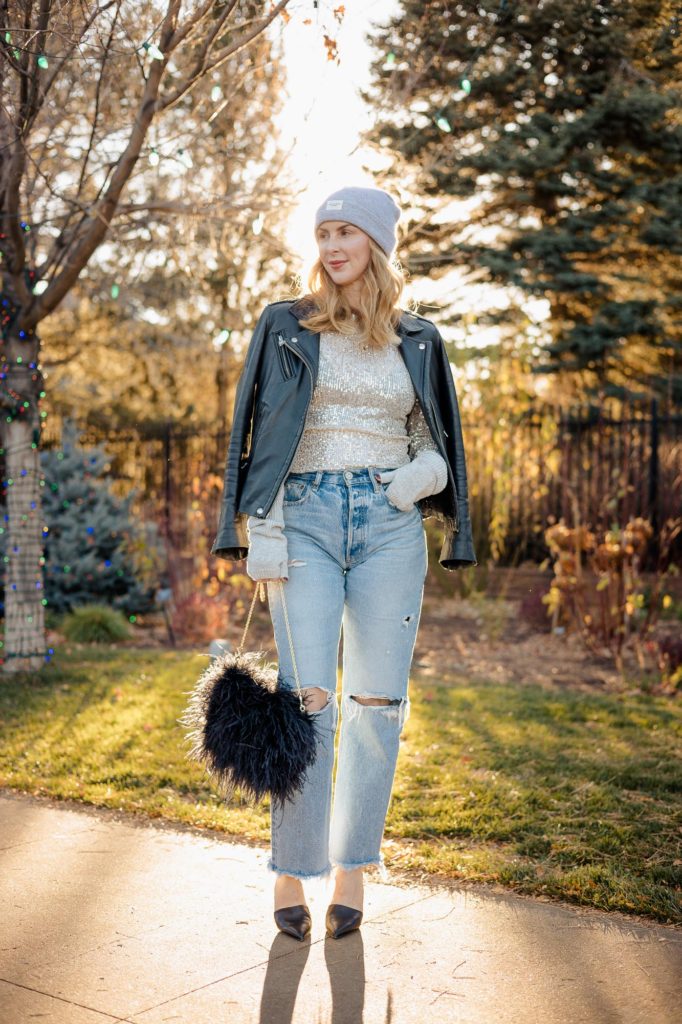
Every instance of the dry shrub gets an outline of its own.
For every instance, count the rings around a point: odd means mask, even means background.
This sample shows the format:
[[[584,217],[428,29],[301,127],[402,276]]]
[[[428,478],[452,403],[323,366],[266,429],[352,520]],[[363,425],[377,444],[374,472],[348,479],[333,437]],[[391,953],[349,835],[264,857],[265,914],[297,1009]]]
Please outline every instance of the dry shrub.
[[[629,521],[623,529],[614,526],[599,536],[584,525],[569,529],[563,521],[545,530],[545,538],[554,559],[554,575],[548,595],[544,596],[554,633],[577,630],[586,644],[595,654],[611,656],[622,676],[624,648],[630,647],[635,651],[640,668],[647,669],[647,655],[655,651],[654,663],[660,672],[660,685],[669,688],[672,671],[658,641],[651,639],[650,634],[669,595],[663,593],[665,579],[673,570],[669,557],[671,545],[682,529],[682,519],[668,519],[660,532],[658,560],[653,585],[646,585],[641,574],[641,565],[653,536],[653,529],[647,520],[636,518]]]

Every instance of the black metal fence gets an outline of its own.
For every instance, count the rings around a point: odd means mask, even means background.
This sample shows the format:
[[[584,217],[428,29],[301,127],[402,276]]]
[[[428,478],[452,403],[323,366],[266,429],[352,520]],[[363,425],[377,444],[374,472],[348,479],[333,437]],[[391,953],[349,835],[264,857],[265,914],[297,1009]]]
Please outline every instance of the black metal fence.
[[[649,519],[657,533],[666,518],[682,515],[682,416],[675,410],[664,410],[656,400],[586,409],[577,408],[561,412],[539,404],[524,415],[509,421],[463,423],[472,518],[479,563],[491,553],[503,564],[516,564],[525,559],[540,560],[548,554],[543,529],[562,518],[569,527],[581,522],[597,531],[624,524],[634,516]],[[228,433],[190,430],[169,423],[154,430],[136,429],[106,431],[83,424],[79,442],[85,446],[103,444],[110,458],[110,476],[121,495],[137,487],[135,506],[138,515],[156,520],[177,554],[191,560],[203,544],[209,551],[218,521]],[[43,434],[43,446],[59,445],[61,433],[58,419],[52,414]]]
[[[656,399],[645,402],[605,403],[598,408],[575,407],[564,411],[538,404],[523,416],[508,424],[481,422],[464,426],[473,521],[484,524],[494,539],[497,523],[501,534],[497,547],[506,553],[504,560],[541,559],[547,555],[543,529],[562,519],[571,528],[581,522],[597,532],[624,525],[635,516],[650,520],[656,536],[666,519],[682,515],[682,417],[677,410],[664,409]]]

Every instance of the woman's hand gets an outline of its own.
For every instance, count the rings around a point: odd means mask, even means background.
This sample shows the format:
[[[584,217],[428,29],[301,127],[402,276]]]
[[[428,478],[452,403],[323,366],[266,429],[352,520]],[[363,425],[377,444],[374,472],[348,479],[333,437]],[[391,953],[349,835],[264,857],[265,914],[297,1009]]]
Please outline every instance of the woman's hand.
[[[412,461],[393,470],[389,470],[379,474],[379,478],[382,483],[390,482],[385,493],[389,502],[402,511],[407,512],[412,510],[417,500],[432,494],[437,493],[447,485],[447,465],[440,454],[431,450],[423,450]]]
[[[287,540],[283,527],[283,522],[268,518],[249,517],[247,521],[247,530],[249,541],[246,570],[251,579],[257,581],[288,580],[288,551]]]
[[[282,579],[288,580],[287,544],[285,535],[276,538],[272,537],[262,536],[254,532],[250,539],[246,570],[252,580],[261,581]]]

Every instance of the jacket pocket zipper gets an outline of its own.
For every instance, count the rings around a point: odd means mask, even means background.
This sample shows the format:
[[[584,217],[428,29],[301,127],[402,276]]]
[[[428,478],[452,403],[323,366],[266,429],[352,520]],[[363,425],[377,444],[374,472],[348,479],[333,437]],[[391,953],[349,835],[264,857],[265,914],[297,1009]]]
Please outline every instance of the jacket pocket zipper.
[[[445,452],[446,446],[442,436],[443,433],[447,438],[447,434],[442,428],[442,433],[432,398],[429,398],[429,402],[434,423],[442,445]]]
[[[291,355],[286,345],[285,340],[280,333],[276,340],[280,363],[283,375],[287,380],[294,376],[294,368],[291,359]]]

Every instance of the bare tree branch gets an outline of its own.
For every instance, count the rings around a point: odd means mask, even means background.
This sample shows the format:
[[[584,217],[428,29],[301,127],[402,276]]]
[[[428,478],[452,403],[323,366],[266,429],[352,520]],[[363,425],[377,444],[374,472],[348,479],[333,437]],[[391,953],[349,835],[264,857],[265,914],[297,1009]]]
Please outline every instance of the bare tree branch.
[[[231,200],[227,201],[218,197],[209,197],[201,204],[190,204],[181,202],[165,201],[134,204],[120,204],[118,210],[124,215],[142,212],[166,213],[180,215],[190,215],[205,216],[207,209],[237,211],[246,210],[250,211],[269,210],[272,206],[272,193],[268,193],[267,199],[260,203],[250,196],[242,203]]]
[[[119,158],[101,203],[87,218],[82,236],[69,256],[66,269],[51,283],[47,290],[30,305],[21,319],[22,328],[31,328],[58,305],[76,281],[81,271],[106,234],[121,193],[139,156],[148,128],[156,112],[159,86],[166,64],[166,59],[152,62],[139,109],[126,147]],[[181,0],[170,0],[161,33],[162,52],[166,41],[173,33]]]
[[[174,35],[168,45],[169,52],[175,50],[180,43],[190,38],[194,35],[204,20],[213,9],[214,5],[214,0],[207,0],[202,9],[196,14],[191,16],[187,21],[185,25],[177,29]],[[221,17],[220,28],[224,22],[236,5],[237,0],[232,2]]]
[[[250,42],[266,28],[288,4],[290,0],[280,0],[267,17],[254,23],[252,29],[244,34],[234,43],[218,52],[211,63],[207,64],[206,59],[212,42],[215,37],[215,32],[207,45],[203,47],[198,59],[184,83],[179,86],[174,93],[160,99],[161,109],[170,109],[186,94],[203,75],[224,63],[231,56]],[[233,2],[230,10],[235,6]],[[239,28],[243,26],[235,26]]]
[[[117,9],[117,16],[120,9],[120,0],[109,0],[100,7],[95,7],[92,12],[90,17],[83,23],[82,29],[78,37],[74,39],[72,44],[65,52],[59,61],[57,61],[51,74],[44,83],[42,95],[43,101],[61,72],[65,63],[71,59],[73,53],[79,46],[97,17],[114,5]]]
[[[10,240],[11,258],[6,267],[21,308],[18,325],[28,331],[58,306],[110,229],[112,220],[118,209],[123,216],[146,212],[177,214],[193,217],[206,210],[203,203],[163,200],[119,206],[121,193],[130,180],[155,115],[175,105],[211,70],[220,66],[264,31],[288,4],[289,0],[279,0],[267,15],[234,27],[235,41],[211,55],[211,49],[237,5],[237,0],[230,0],[201,40],[198,55],[179,86],[169,95],[161,96],[161,87],[172,51],[196,33],[215,8],[211,2],[202,3],[198,12],[182,26],[178,24],[182,0],[168,0],[159,35],[159,46],[164,58],[151,60],[138,106],[124,149],[110,166],[94,203],[59,196],[72,209],[40,269],[43,277],[60,265],[42,296],[32,295],[22,272],[26,259],[25,244],[19,221],[20,189],[27,162],[23,138],[17,135],[10,145],[11,159],[5,165],[0,196],[4,193],[3,209]],[[120,11],[120,1],[110,0],[89,13],[84,25],[68,51],[69,56],[84,37],[97,15],[116,5],[117,10],[104,46],[103,69],[107,61]],[[22,124],[26,125],[35,118],[39,103],[56,78],[59,68],[55,69],[42,92],[38,91],[39,74],[36,66],[29,85],[31,101],[24,95]],[[102,78],[100,74],[95,96],[94,114],[76,193],[82,194],[89,161],[96,144],[96,130],[100,111]],[[41,0],[39,31],[42,40],[49,23],[51,0]],[[30,11],[25,7],[26,29],[30,29]],[[68,225],[75,213],[80,215],[77,224]],[[48,191],[55,196],[59,193],[48,185]],[[38,55],[33,51],[34,65]]]
[[[99,118],[101,92],[104,80],[104,70],[106,66],[113,37],[121,8],[118,8],[114,17],[106,43],[103,49],[101,64],[101,71],[98,77],[95,93],[95,100],[89,138],[82,164],[77,191],[80,194],[84,182],[85,174],[91,153]]]

